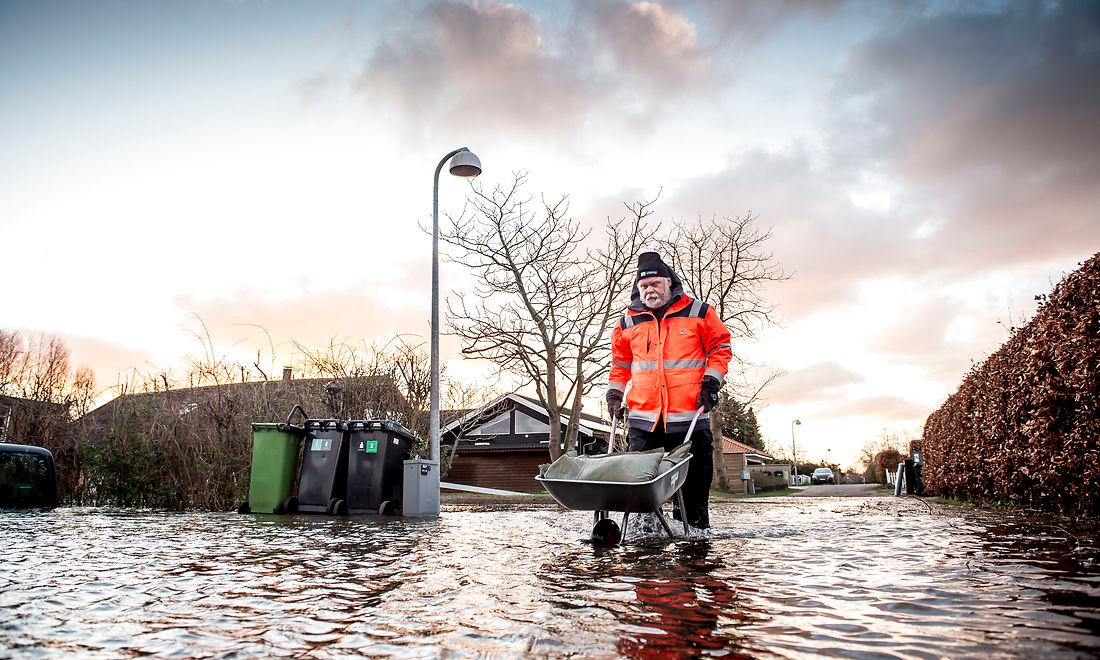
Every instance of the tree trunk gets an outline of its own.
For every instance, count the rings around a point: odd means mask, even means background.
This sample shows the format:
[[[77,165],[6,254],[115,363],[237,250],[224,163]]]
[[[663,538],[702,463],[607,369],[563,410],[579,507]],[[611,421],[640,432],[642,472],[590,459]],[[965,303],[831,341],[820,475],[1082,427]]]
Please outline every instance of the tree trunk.
[[[575,391],[574,398],[570,410],[570,420],[567,426],[565,441],[565,451],[576,450],[579,454],[582,448],[578,446],[580,416],[583,404],[583,398],[581,395],[581,387],[578,386]]]
[[[547,355],[545,365],[546,380],[545,399],[544,403],[548,414],[549,432],[549,448],[551,460],[555,460],[562,455],[561,407],[558,403],[556,376],[556,354],[555,347],[546,342]]]
[[[549,440],[548,444],[551,461],[554,461],[562,455],[562,451],[560,442],[561,438],[561,428],[560,415],[555,415],[553,411],[548,408],[549,426]]]
[[[731,491],[730,482],[724,459],[723,450],[721,421],[717,410],[712,410],[710,417],[710,424],[713,441],[713,459],[716,472],[718,479],[718,489],[724,491]]]

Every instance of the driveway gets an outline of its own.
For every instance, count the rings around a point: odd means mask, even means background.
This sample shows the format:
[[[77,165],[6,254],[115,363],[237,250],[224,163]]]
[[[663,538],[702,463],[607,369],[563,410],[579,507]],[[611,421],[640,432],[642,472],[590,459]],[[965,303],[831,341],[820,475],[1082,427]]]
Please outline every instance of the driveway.
[[[810,486],[790,496],[795,497],[859,497],[884,495],[878,484],[843,484],[835,485],[824,484]]]

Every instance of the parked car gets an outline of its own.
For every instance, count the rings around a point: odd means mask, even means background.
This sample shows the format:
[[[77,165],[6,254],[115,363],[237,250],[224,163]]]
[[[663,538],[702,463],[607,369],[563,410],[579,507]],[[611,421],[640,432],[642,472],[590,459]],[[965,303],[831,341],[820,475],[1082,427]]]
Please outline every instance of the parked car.
[[[812,484],[822,484],[826,483],[831,484],[835,484],[835,476],[831,469],[825,467],[815,469],[811,477]]]
[[[36,507],[51,508],[57,506],[57,484],[55,464],[51,452],[43,448],[24,445],[0,443],[0,509],[13,508],[29,508]]]

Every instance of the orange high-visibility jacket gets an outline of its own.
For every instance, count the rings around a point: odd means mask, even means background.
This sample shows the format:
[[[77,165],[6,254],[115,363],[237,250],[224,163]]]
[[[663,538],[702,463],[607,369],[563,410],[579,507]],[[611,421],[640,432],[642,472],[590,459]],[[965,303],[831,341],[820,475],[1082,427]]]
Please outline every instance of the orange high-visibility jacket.
[[[608,389],[624,393],[629,382],[631,386],[626,401],[629,412],[629,427],[650,431],[657,430],[658,422],[662,420],[665,432],[686,432],[696,410],[703,376],[711,376],[723,383],[732,356],[730,332],[709,305],[685,295],[679,277],[672,273],[672,302],[659,322],[653,312],[646,308],[635,285],[631,304],[612,332],[612,363]],[[708,428],[708,415],[703,413],[695,428]]]

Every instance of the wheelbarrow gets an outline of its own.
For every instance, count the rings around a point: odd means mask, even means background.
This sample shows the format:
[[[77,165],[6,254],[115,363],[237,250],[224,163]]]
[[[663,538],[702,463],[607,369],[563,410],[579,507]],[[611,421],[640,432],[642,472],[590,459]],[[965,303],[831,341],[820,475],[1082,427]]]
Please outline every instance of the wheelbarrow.
[[[670,538],[684,538],[690,533],[681,489],[685,481],[692,455],[688,452],[677,462],[664,470],[654,478],[644,482],[617,482],[535,477],[556,501],[569,510],[594,511],[594,524],[591,537],[594,545],[616,545],[622,541],[631,513],[655,514],[661,525]],[[683,536],[677,536],[660,508],[674,496],[676,496],[683,524]],[[613,417],[607,455],[614,452],[618,418]],[[688,441],[704,408],[699,407],[685,435]],[[611,512],[623,512],[621,528],[610,517]]]

